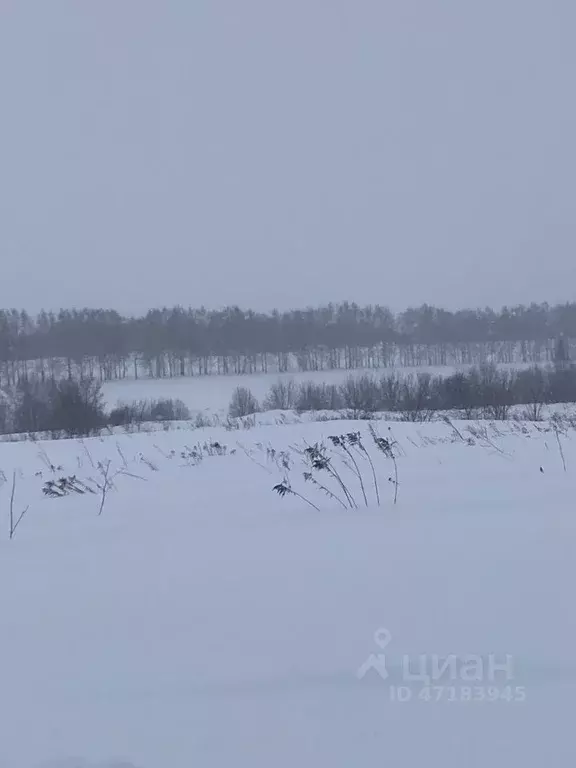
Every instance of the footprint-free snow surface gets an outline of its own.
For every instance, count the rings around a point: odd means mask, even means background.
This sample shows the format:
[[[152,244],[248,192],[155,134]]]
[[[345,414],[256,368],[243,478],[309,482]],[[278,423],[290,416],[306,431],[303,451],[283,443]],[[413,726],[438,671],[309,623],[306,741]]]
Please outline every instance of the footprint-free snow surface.
[[[0,445],[0,765],[4,767],[130,765],[139,768],[335,768],[401,766],[562,768],[575,765],[574,704],[576,697],[576,432],[557,433],[544,425],[485,425],[472,436],[466,424],[394,425],[392,434],[380,423],[381,435],[396,443],[398,488],[392,460],[376,449],[365,422],[334,422],[258,428],[246,431],[180,430],[85,440]],[[376,504],[373,473],[366,456],[352,449],[363,477],[368,507],[348,457],[331,461],[359,507],[350,509],[341,484],[324,469],[312,473],[334,496],[305,479],[300,450],[332,435],[359,430],[375,466],[381,503]],[[94,491],[54,497],[43,494],[46,482],[72,476]],[[289,492],[282,498],[271,489],[287,474],[293,489],[318,507]],[[9,541],[10,501],[14,479],[13,519],[30,506]],[[111,481],[103,501],[104,473]]]

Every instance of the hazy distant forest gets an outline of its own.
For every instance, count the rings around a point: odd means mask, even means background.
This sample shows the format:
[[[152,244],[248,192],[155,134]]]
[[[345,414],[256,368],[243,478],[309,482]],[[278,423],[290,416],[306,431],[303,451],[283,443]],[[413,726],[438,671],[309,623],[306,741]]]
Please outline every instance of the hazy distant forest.
[[[561,305],[535,304],[492,310],[464,309],[453,312],[426,305],[395,314],[384,306],[361,306],[348,302],[321,307],[265,314],[233,307],[220,310],[170,308],[151,310],[143,317],[124,317],[114,310],[95,309],[42,311],[35,317],[18,310],[0,310],[0,385],[12,385],[31,376],[55,378],[92,378],[103,381],[122,378],[194,376],[212,374],[235,374],[408,366],[435,366],[492,363],[544,364],[554,359],[556,340],[563,335],[568,356],[574,358],[576,334],[576,302]]]

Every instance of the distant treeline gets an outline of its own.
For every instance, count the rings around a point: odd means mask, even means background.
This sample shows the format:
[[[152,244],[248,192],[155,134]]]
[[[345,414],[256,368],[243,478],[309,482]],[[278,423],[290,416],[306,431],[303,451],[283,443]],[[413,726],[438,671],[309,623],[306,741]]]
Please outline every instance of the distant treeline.
[[[443,411],[455,412],[459,418],[472,419],[482,418],[506,420],[513,406],[523,405],[521,417],[535,421],[540,420],[545,405],[576,402],[576,367],[564,362],[557,362],[554,366],[534,367],[520,371],[498,369],[491,364],[446,376],[423,373],[404,376],[397,374],[350,376],[340,384],[281,380],[274,384],[263,401],[259,403],[249,390],[239,386],[233,395],[229,411],[231,417],[242,417],[261,410],[332,411],[348,411],[353,418],[369,418],[378,411],[391,413],[406,421],[426,421]]]
[[[120,404],[111,410],[104,407],[101,382],[85,379],[80,381],[64,379],[59,380],[30,378],[20,382],[17,386],[0,391],[0,434],[26,434],[30,436],[47,435],[54,438],[98,435],[107,428],[121,425],[186,420],[190,419],[190,411],[180,400],[164,399],[155,401],[143,400],[124,405]]]
[[[18,310],[0,310],[0,384],[13,384],[33,373],[50,378],[78,376],[103,380],[133,376],[165,377],[211,374],[232,374],[429,365],[433,366],[493,363],[545,363],[553,360],[556,340],[563,335],[571,357],[576,336],[576,303],[552,306],[546,304],[488,309],[449,311],[426,305],[395,314],[381,305],[361,307],[348,302],[285,312],[259,313],[234,307],[217,310],[172,308],[151,310],[143,317],[124,317],[114,310],[90,309],[41,312],[35,317]]]
[[[229,408],[228,428],[239,428],[238,420],[264,410],[292,410],[300,412],[333,412],[326,417],[371,418],[379,412],[404,421],[427,421],[436,417],[439,412],[449,412],[454,418],[507,420],[513,406],[523,406],[518,415],[522,418],[536,421],[544,417],[544,405],[576,402],[576,367],[560,359],[552,366],[514,371],[504,370],[488,365],[447,376],[423,373],[404,376],[396,374],[350,376],[339,385],[307,381],[298,383],[292,379],[277,380],[261,404],[245,386],[235,389]],[[54,438],[95,435],[115,427],[131,428],[147,422],[164,422],[189,420],[193,417],[184,402],[169,399],[120,403],[109,411],[104,407],[101,383],[93,380],[59,380],[30,378],[9,389],[0,390],[0,434],[49,435]],[[209,426],[211,421],[197,413],[196,426]]]

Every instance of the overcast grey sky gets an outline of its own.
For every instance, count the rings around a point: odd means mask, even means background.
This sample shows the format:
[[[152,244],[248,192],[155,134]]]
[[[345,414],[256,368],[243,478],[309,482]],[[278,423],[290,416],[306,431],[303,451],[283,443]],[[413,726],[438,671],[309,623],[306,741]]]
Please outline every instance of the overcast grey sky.
[[[264,309],[349,300],[387,304],[396,309],[424,302],[455,306],[575,299],[576,281],[576,0],[0,0],[0,307],[108,306],[132,313],[163,304],[219,306],[230,303]]]

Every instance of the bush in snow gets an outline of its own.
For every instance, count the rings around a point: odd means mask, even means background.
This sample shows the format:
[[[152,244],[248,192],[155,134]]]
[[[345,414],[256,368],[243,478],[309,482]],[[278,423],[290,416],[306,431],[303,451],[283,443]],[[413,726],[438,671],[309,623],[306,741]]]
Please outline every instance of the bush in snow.
[[[111,426],[122,426],[130,424],[136,424],[153,421],[177,421],[190,419],[191,415],[187,406],[180,399],[160,399],[151,401],[145,400],[135,401],[128,404],[120,403],[109,413],[108,422]]]
[[[237,387],[233,394],[229,407],[229,416],[232,418],[241,418],[257,412],[260,410],[258,402],[250,390],[244,387]]]
[[[54,433],[63,432],[67,436],[86,436],[97,433],[106,423],[100,383],[88,378],[80,381],[70,380],[51,380],[44,381],[33,379],[20,381],[14,393],[12,404],[11,426],[14,432],[49,432]]]
[[[291,410],[295,407],[297,392],[296,383],[292,380],[285,381],[280,379],[278,382],[272,385],[264,401],[263,406],[264,410]]]
[[[335,385],[319,384],[311,382],[300,383],[296,400],[296,410],[300,412],[308,411],[331,410],[341,410],[344,406],[344,402],[341,394]]]

